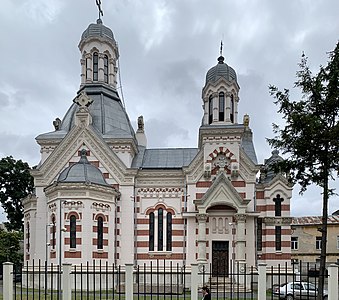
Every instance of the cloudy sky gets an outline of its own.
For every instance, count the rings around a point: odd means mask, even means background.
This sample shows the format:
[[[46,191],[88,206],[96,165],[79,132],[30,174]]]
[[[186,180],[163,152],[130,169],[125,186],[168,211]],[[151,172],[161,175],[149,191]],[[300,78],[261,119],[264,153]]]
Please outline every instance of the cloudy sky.
[[[202,116],[201,92],[208,69],[217,63],[221,38],[224,44],[223,54],[227,63],[236,70],[240,87],[239,122],[246,112],[251,116],[250,126],[254,133],[254,140],[259,163],[270,156],[271,150],[265,141],[265,137],[272,137],[272,122],[281,124],[281,118],[268,92],[268,85],[273,84],[281,88],[292,88],[302,51],[308,56],[311,69],[316,72],[321,64],[327,64],[328,52],[333,50],[339,38],[339,0],[312,1],[306,0],[236,0],[211,0],[207,1],[189,0],[102,0],[104,24],[112,29],[119,46],[120,55],[121,85],[127,111],[134,126],[139,115],[143,114],[149,147],[197,147],[197,135]],[[39,148],[35,141],[36,135],[54,130],[52,122],[56,117],[62,118],[75,96],[80,84],[80,53],[77,47],[82,33],[89,24],[96,21],[98,13],[94,0],[1,0],[0,19],[0,157],[11,155],[16,159],[21,159],[33,166],[39,162]],[[313,187],[301,197],[295,189],[292,205],[292,216],[321,215],[321,192]],[[330,212],[339,209],[339,199],[335,196],[330,202]],[[297,98],[298,92],[292,92]]]

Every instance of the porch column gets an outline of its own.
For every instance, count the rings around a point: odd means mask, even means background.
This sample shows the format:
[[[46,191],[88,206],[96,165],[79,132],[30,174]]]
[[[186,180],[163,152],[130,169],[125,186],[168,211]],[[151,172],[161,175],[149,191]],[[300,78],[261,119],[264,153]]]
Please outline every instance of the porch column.
[[[235,217],[237,225],[236,230],[236,239],[235,243],[236,251],[235,250],[236,256],[236,261],[245,261],[245,246],[246,242],[245,235],[245,227],[246,215],[244,214],[236,214]]]
[[[201,214],[197,214],[198,226],[198,241],[197,239],[198,247],[198,263],[203,263],[204,265],[207,261],[206,260],[206,226],[207,214],[205,213],[199,213]]]

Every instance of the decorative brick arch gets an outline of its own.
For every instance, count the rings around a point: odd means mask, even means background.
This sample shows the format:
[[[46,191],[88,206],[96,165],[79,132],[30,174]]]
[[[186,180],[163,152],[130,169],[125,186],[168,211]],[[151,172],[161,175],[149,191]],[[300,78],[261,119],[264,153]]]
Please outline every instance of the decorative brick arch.
[[[172,214],[174,217],[175,213],[174,210],[171,208],[166,207],[164,204],[158,204],[154,207],[148,208],[145,213],[146,215],[150,215],[149,214],[156,211],[161,208],[168,213],[168,212]]]
[[[102,217],[104,222],[105,222],[109,221],[107,220],[107,216],[102,213],[98,213],[94,216],[94,220],[97,221],[99,217]]]
[[[72,211],[68,213],[66,219],[70,220],[71,216],[75,216],[76,220],[80,220],[81,218],[81,217],[77,212],[73,211]]]
[[[234,154],[228,149],[224,147],[219,147],[214,150],[214,151],[209,154],[209,158],[211,158],[206,161],[211,163],[219,154],[223,154],[232,162],[237,162],[237,160]]]

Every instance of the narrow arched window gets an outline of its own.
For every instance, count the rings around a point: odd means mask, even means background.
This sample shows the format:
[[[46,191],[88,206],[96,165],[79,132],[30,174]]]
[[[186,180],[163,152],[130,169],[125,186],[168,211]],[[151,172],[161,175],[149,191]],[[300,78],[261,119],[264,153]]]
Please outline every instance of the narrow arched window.
[[[279,193],[273,200],[275,203],[275,216],[281,216],[282,214],[282,203],[284,200],[284,199],[280,197]]]
[[[52,225],[53,223],[52,232],[52,249],[55,249],[56,243],[56,222],[54,214],[52,217]]]
[[[163,210],[164,209],[160,208],[158,210],[158,251],[163,251]]]
[[[30,223],[28,222],[26,223],[27,231],[27,236],[26,234],[27,242],[27,247],[26,245],[27,248],[28,253],[30,249]]]
[[[97,249],[103,249],[103,219],[102,217],[98,217],[97,222]]]
[[[231,122],[234,122],[234,97],[235,96],[231,95],[230,106],[230,118]]]
[[[171,251],[172,249],[172,213],[167,213],[167,217],[166,215],[167,221],[166,244],[166,251]]]
[[[149,251],[154,251],[154,224],[155,226],[154,221],[154,213],[152,213],[154,212],[150,213],[149,218]]]
[[[225,109],[225,96],[224,92],[220,92],[219,95],[219,121],[224,121]]]
[[[211,124],[213,120],[213,99],[212,94],[209,98],[209,121],[208,119],[209,124]]]
[[[70,218],[70,248],[76,248],[76,218],[73,214]]]
[[[94,52],[96,53],[93,53],[93,81],[98,81],[98,53]]]
[[[108,57],[106,54],[104,57],[104,82],[108,84],[108,77],[109,79],[108,74],[109,76],[108,72],[109,74],[108,69],[109,69],[108,64]]]

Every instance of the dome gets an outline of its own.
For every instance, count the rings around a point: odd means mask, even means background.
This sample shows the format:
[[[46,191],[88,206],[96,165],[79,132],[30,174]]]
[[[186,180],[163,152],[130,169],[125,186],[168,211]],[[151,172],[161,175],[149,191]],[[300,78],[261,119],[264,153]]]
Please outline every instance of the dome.
[[[210,69],[207,73],[206,76],[206,84],[210,82],[214,83],[220,78],[224,78],[229,81],[237,81],[236,71],[225,63],[224,62],[224,58],[225,57],[221,56],[218,59],[218,64]]]
[[[96,167],[90,164],[86,156],[86,150],[81,150],[81,157],[78,163],[68,167],[61,172],[56,182],[67,183],[91,183],[108,186],[107,182],[105,180],[101,171]]]
[[[101,37],[110,39],[114,41],[114,37],[113,33],[111,29],[103,25],[102,20],[100,19],[98,19],[96,24],[90,24],[86,30],[83,33],[81,37],[81,40],[83,40],[90,37]]]

